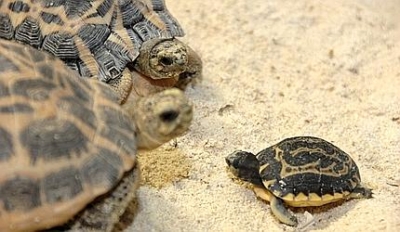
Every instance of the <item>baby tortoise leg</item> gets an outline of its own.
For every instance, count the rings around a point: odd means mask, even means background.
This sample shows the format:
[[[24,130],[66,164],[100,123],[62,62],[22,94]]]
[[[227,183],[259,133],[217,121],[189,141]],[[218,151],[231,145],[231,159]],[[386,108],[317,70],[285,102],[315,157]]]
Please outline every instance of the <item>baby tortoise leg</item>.
[[[352,192],[348,197],[349,199],[353,198],[352,199],[372,198],[372,189],[364,187],[360,185],[357,185]]]
[[[140,179],[139,168],[137,167],[126,173],[117,186],[109,193],[97,199],[86,207],[86,208],[70,221],[64,225],[47,231],[46,232],[62,231],[77,232],[109,232],[114,231],[116,226],[119,222],[120,218],[128,207],[135,199],[135,190],[138,188]]]
[[[271,194],[271,199],[270,204],[272,213],[278,218],[278,220],[285,224],[292,226],[297,226],[298,222],[296,217],[291,213],[289,211],[285,206],[282,200],[276,197]]]
[[[254,191],[258,197],[266,201],[270,202],[271,210],[272,212],[279,221],[285,224],[292,226],[297,226],[298,222],[296,217],[286,208],[282,200],[274,196],[271,192],[264,188],[260,187],[254,187]]]

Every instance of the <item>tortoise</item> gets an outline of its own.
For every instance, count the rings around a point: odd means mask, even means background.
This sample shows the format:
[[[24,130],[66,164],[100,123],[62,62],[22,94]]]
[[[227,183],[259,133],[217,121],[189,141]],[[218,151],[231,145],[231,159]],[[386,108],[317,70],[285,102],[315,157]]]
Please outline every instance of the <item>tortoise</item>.
[[[309,136],[298,136],[284,139],[280,142],[261,151],[255,155],[249,152],[239,150],[235,151],[226,157],[226,162],[231,172],[240,179],[252,183],[254,187],[254,191],[258,197],[266,201],[270,202],[272,212],[280,222],[291,226],[295,226],[299,223],[297,219],[283,204],[295,207],[321,206],[333,202],[355,198],[372,198],[372,190],[362,186],[359,170],[353,159],[343,151],[334,145],[320,138]]]
[[[119,95],[108,85],[97,80],[80,78],[78,74],[66,67],[61,60],[47,53],[13,41],[0,40],[0,170],[0,231],[33,231],[46,229],[65,224],[67,228],[83,231],[88,230],[111,231],[118,219],[134,196],[134,190],[138,187],[139,176],[136,155],[138,149],[152,149],[184,133],[189,127],[192,117],[192,107],[181,90],[173,88],[139,99],[131,106],[121,106],[118,102]]]
[[[0,38],[19,42],[47,52],[63,60],[66,65],[75,70],[83,77],[96,78],[114,87],[119,94],[119,102],[126,102],[130,94],[142,96],[174,86],[184,90],[187,85],[194,80],[200,79],[202,66],[199,56],[187,45],[174,37],[184,36],[184,32],[174,17],[169,13],[163,0],[84,0],[80,1],[66,0],[41,0],[33,1],[11,0],[2,0],[0,4]],[[153,85],[159,87],[152,89],[137,87],[143,85]]]

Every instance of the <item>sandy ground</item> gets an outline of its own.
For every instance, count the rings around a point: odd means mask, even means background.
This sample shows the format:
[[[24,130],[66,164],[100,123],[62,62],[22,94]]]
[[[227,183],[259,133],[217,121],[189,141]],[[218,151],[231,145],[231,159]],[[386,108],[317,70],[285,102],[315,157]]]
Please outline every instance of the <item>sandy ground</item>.
[[[400,0],[341,0],[331,1],[305,0],[301,1],[289,0],[202,0],[168,0],[167,5],[174,16],[179,19],[187,34],[184,39],[201,55],[204,63],[204,81],[187,92],[196,109],[195,119],[189,133],[157,150],[141,154],[140,159],[143,172],[143,182],[138,194],[139,204],[137,217],[128,231],[291,231],[296,229],[280,224],[272,215],[268,204],[256,198],[253,192],[233,179],[226,169],[224,157],[237,148],[257,152],[287,137],[302,135],[318,136],[332,142],[352,156],[358,164],[364,184],[374,189],[374,199],[355,200],[316,209],[295,209],[300,224],[297,231],[400,231],[400,47],[399,24]]]

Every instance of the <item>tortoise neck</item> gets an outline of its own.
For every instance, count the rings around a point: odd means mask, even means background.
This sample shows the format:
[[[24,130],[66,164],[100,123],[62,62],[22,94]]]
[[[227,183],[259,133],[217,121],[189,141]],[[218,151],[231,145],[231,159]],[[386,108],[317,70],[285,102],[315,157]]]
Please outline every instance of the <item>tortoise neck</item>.
[[[245,168],[240,169],[238,175],[239,178],[246,181],[258,186],[263,186],[262,180],[259,173],[259,166],[257,165],[252,165],[254,166],[249,166]]]
[[[252,177],[246,180],[251,183],[252,183],[252,184],[257,186],[262,187],[264,186],[262,182],[262,180],[259,175],[258,171],[258,169],[256,174],[255,172],[255,174],[251,176]]]

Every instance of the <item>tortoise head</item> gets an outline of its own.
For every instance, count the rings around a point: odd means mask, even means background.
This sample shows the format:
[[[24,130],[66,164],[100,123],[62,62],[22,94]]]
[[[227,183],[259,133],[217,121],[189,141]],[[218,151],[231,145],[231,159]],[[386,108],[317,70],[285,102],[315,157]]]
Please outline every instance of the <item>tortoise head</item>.
[[[138,99],[137,102],[132,103],[129,105],[123,105],[133,119],[136,126],[138,149],[153,149],[181,135],[188,130],[193,117],[192,106],[181,90],[175,88],[171,88],[149,96]]]
[[[230,170],[234,175],[243,180],[246,181],[250,182],[256,185],[263,185],[259,174],[259,170],[260,166],[257,157],[253,154],[249,152],[241,151],[240,150],[232,153],[225,158],[227,164]]]
[[[142,44],[139,55],[137,58],[135,65],[135,69],[142,74],[156,81],[161,80],[172,80],[174,86],[183,89],[192,81],[200,80],[202,72],[202,62],[199,56],[188,46],[182,42],[176,39],[161,39],[157,38],[146,41]]]

